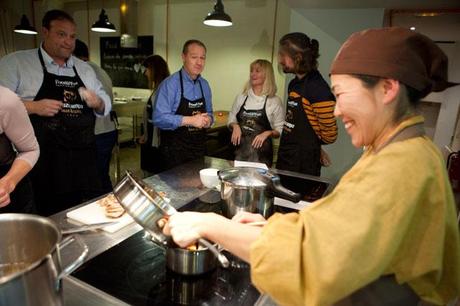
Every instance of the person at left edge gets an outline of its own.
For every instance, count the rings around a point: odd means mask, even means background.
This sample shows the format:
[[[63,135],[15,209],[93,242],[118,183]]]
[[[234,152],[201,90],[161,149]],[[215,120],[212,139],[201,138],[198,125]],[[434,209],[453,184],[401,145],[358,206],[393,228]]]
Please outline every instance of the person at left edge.
[[[38,49],[20,51],[4,56],[0,62],[0,83],[20,96],[29,114],[41,151],[39,159],[31,174],[33,188],[38,212],[42,215],[49,215],[70,207],[92,198],[100,192],[100,183],[96,161],[96,151],[94,131],[95,117],[107,115],[111,109],[110,99],[90,66],[72,55],[75,46],[76,34],[76,24],[70,15],[60,10],[51,10],[45,13],[42,22],[42,34],[43,40]]]
[[[33,193],[31,183],[28,174],[38,159],[39,155],[39,146],[25,108],[19,97],[10,90],[4,87],[0,86],[0,213],[36,213],[33,197]]]
[[[206,57],[206,47],[200,40],[189,40],[184,43],[182,53],[183,67],[162,82],[158,90],[155,101],[155,107],[153,115],[153,122],[160,130],[160,153],[166,170],[186,162],[203,157],[206,153],[206,138],[205,129],[211,126],[213,119],[211,90],[208,83],[201,75],[205,65]]]

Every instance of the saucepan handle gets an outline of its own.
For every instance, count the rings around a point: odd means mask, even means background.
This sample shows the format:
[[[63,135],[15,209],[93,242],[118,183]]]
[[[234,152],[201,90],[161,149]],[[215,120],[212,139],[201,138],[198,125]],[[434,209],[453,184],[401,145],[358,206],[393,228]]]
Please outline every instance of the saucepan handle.
[[[222,266],[222,267],[226,268],[229,267],[230,263],[228,259],[220,252],[219,251],[212,243],[204,239],[200,238],[199,240],[198,238],[198,243],[208,248],[216,257]]]
[[[57,277],[56,288],[59,288],[61,283],[61,279],[65,276],[70,274],[83,264],[88,255],[89,251],[88,247],[78,235],[73,235],[67,237],[61,241],[58,246],[60,250],[68,246],[74,242],[78,244],[82,251],[78,257],[71,263],[61,271]]]

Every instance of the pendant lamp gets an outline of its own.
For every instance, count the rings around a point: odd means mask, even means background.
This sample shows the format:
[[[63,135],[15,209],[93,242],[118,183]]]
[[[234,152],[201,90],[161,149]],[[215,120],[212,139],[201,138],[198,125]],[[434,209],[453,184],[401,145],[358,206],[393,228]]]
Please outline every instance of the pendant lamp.
[[[222,1],[223,0],[217,0],[214,7],[214,11],[212,12],[207,15],[203,22],[205,25],[219,27],[224,27],[231,26],[232,24],[232,20],[230,16],[224,12],[224,7]]]
[[[23,34],[36,35],[37,33],[36,29],[32,26],[31,26],[29,21],[25,14],[23,14],[19,25],[15,26],[14,31],[14,32]]]
[[[108,20],[108,17],[104,9],[102,9],[98,20],[92,25],[91,30],[95,32],[106,32],[104,33],[112,32],[116,32],[115,26]]]

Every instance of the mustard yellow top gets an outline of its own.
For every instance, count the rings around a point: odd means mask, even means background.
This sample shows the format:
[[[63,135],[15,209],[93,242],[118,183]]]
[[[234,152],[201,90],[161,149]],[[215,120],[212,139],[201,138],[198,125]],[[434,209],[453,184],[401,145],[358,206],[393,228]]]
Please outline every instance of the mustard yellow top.
[[[407,283],[423,300],[440,305],[445,304],[460,293],[460,242],[453,194],[447,176],[443,159],[438,149],[428,137],[417,137],[390,144],[377,153],[369,147],[360,159],[342,178],[331,194],[299,212],[284,215],[276,214],[270,218],[258,240],[251,245],[250,257],[252,281],[261,292],[267,293],[280,305],[330,305],[383,275],[394,274],[398,283]],[[405,121],[396,128],[395,133],[404,127],[424,120],[418,115]]]

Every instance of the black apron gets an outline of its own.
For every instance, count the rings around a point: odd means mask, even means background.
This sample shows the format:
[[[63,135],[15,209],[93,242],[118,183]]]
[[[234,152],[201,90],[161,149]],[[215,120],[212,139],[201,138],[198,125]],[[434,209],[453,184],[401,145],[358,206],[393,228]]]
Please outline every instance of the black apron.
[[[10,203],[6,206],[0,208],[0,213],[36,213],[33,196],[32,188],[29,177],[27,175],[19,182],[18,182],[13,192],[10,193]],[[11,142],[3,132],[0,136],[0,178],[6,175],[10,169],[16,157],[16,153],[13,149]]]
[[[152,146],[153,138],[153,134],[155,130],[152,122],[153,108],[152,101],[153,93],[149,98],[146,106],[147,124],[143,133],[147,135],[147,139],[145,143],[141,145],[140,152],[141,159],[140,160],[141,169],[149,172],[153,174],[159,173],[162,169],[162,165],[160,153],[159,148]]]
[[[312,175],[319,176],[321,168],[320,157],[320,142],[309,122],[304,111],[301,97],[295,98],[289,96],[287,104],[285,123],[281,137],[276,168],[278,169],[292,171]]]
[[[206,153],[206,134],[205,129],[192,127],[182,126],[174,130],[160,130],[160,149],[162,157],[162,161],[166,170],[189,161],[203,157]],[[198,113],[206,113],[206,103],[201,83],[198,79],[202,97],[192,101],[184,97],[183,80],[181,71],[179,71],[180,84],[181,88],[181,98],[179,106],[175,113],[175,114],[185,116],[192,116]]]
[[[268,137],[264,142],[261,148],[257,149],[253,148],[252,143],[255,137],[262,132],[272,129],[266,113],[266,105],[268,97],[265,98],[263,109],[255,110],[247,110],[245,107],[248,97],[247,95],[236,117],[242,132],[240,144],[235,154],[236,154],[235,158],[238,160],[264,163],[271,167],[273,160],[273,150],[271,137]]]
[[[35,115],[30,116],[41,151],[39,159],[32,172],[32,179],[37,207],[40,214],[49,215],[73,206],[98,195],[101,191],[100,179],[98,175],[96,160],[96,151],[94,130],[95,118],[93,110],[87,106],[78,93],[78,87],[85,87],[74,66],[75,77],[61,76],[49,73],[46,69],[40,49],[39,58],[43,69],[44,77],[43,82],[34,100],[37,101],[45,98],[58,100],[64,103],[62,110],[54,116],[46,117]]]

